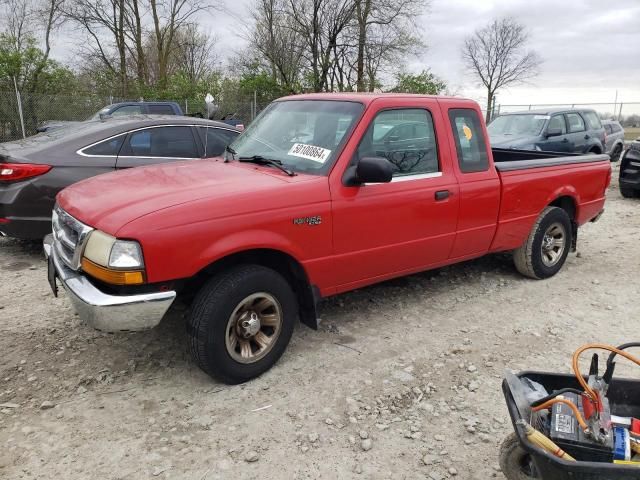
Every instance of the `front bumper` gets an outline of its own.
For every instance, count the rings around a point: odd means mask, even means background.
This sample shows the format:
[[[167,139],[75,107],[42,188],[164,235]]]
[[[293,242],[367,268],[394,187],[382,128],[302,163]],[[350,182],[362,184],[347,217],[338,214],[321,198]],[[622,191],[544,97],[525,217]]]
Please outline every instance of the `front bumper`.
[[[53,246],[53,239],[51,235],[47,235],[44,240],[44,251],[47,258],[52,257],[52,264],[55,271],[55,275],[61,282],[76,311],[82,320],[91,326],[99,330],[109,332],[146,330],[157,326],[177,296],[175,291],[160,292],[122,296],[106,294],[93,285],[83,274],[67,267],[59,258]]]

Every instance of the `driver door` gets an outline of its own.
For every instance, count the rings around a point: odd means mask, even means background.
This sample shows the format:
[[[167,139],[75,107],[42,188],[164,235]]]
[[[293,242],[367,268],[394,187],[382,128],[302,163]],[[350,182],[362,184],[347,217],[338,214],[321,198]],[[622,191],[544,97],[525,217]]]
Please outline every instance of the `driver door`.
[[[429,99],[394,99],[392,104],[385,98],[372,103],[379,108],[361,139],[351,160],[351,166],[366,156],[386,157],[394,166],[393,180],[389,183],[348,186],[332,174],[332,205],[336,262],[337,292],[396,276],[422,270],[447,260],[455,239],[458,209],[458,183],[452,171],[444,124],[436,101]],[[436,133],[444,136],[442,142]],[[397,108],[399,103],[405,104],[402,108]],[[337,174],[342,177],[343,170]]]

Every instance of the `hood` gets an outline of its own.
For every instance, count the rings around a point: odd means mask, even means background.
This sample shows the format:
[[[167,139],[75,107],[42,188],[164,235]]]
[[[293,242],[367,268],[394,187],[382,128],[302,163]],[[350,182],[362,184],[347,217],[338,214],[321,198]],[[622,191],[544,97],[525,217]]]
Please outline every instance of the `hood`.
[[[246,163],[232,162],[227,163],[218,159],[178,162],[134,168],[96,176],[68,187],[58,194],[57,203],[66,211],[83,223],[113,235],[125,225],[138,218],[169,208],[215,198],[219,207],[206,214],[214,217],[227,215],[230,210],[237,210],[237,205],[256,208],[256,201],[264,207],[265,192],[272,190],[286,190],[287,185],[310,181],[316,179],[327,178],[301,174],[291,177],[273,168]]]
[[[540,136],[524,135],[514,135],[492,134],[490,137],[491,146],[498,148],[520,148],[526,146],[533,146],[540,140]]]

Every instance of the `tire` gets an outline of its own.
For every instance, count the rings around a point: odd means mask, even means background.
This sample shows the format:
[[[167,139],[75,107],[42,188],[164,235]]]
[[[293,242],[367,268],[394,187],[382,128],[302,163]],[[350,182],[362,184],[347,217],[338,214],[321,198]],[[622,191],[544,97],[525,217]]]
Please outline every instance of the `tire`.
[[[211,376],[227,384],[243,383],[260,375],[272,367],[282,355],[290,340],[298,314],[298,303],[292,288],[284,277],[275,271],[258,265],[245,265],[236,267],[213,278],[206,283],[195,297],[187,324],[191,354],[198,366]],[[267,320],[275,326],[267,325]]]
[[[501,444],[499,456],[499,463],[504,476],[509,480],[528,480],[541,478],[536,473],[534,465],[532,464],[531,457],[521,446],[516,433],[510,433]]]
[[[610,159],[611,162],[617,162],[619,159],[623,149],[621,145],[617,145],[612,152]]]
[[[565,210],[557,207],[546,207],[536,221],[527,239],[523,245],[514,251],[514,262],[517,269],[522,275],[535,279],[544,279],[553,276],[562,268],[571,247],[572,237],[572,225],[569,217]]]
[[[625,198],[637,198],[638,196],[638,191],[632,187],[627,186],[620,183],[619,186],[620,191],[621,195]]]

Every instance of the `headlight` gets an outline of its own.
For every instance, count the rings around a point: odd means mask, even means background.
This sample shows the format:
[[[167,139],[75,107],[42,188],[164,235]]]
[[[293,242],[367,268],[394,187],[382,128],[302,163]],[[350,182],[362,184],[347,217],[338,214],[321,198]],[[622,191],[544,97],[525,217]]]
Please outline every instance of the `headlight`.
[[[86,245],[82,261],[82,269],[88,274],[107,283],[121,285],[141,284],[145,282],[144,262],[141,248],[138,242],[127,240],[119,240],[112,236],[100,231],[96,230],[91,233]]]

